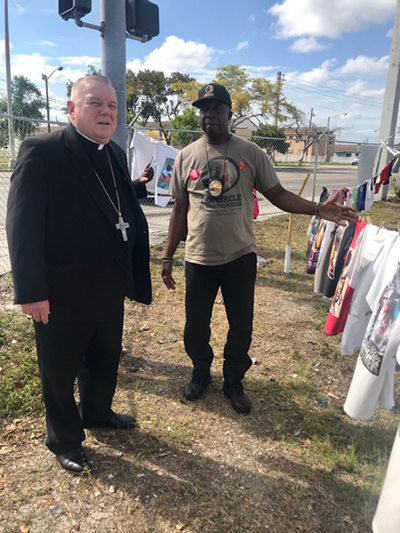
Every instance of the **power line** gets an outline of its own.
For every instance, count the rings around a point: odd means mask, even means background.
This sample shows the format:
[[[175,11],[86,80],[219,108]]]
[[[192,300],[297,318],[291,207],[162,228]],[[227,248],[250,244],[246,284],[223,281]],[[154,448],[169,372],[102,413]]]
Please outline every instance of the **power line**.
[[[293,76],[287,75],[287,77],[293,79],[295,82],[286,81],[285,85],[294,88],[329,98],[333,98],[374,107],[381,108],[381,106],[377,102],[377,98],[362,96],[351,95],[338,89],[329,88],[316,84],[312,84],[299,79]]]
[[[317,87],[321,88],[321,90],[326,90],[326,91],[335,93],[342,94],[345,96],[349,96],[348,92],[334,87],[327,87],[324,85],[318,84],[313,82],[309,82],[301,78],[288,74],[286,74],[285,77],[288,77],[294,80],[294,81],[298,83],[312,88]],[[360,96],[361,98],[373,101],[375,100],[375,97],[365,96]],[[383,97],[382,100],[383,102]]]
[[[330,94],[326,92],[322,92],[317,89],[315,90],[309,87],[303,87],[295,84],[287,83],[286,82],[286,86],[296,89],[300,91],[304,91],[313,94],[315,94],[321,97],[329,98],[346,102],[359,104],[380,109],[382,108],[382,105],[377,104],[375,99],[375,103],[372,101],[366,101],[361,99],[357,97],[335,95],[336,94]]]

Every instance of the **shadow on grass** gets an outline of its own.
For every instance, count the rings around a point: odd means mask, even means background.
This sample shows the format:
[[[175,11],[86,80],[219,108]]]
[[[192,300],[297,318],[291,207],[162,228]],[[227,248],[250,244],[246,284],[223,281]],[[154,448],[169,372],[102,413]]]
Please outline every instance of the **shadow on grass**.
[[[244,467],[239,460],[216,461],[205,455],[197,455],[171,445],[164,440],[142,431],[132,431],[128,433],[98,432],[95,438],[123,455],[117,459],[111,459],[105,454],[90,450],[90,457],[97,466],[93,475],[107,486],[112,472],[116,490],[121,490],[134,502],[140,502],[149,520],[156,521],[158,516],[170,522],[172,531],[176,523],[181,523],[191,531],[217,533],[253,531],[281,533],[289,531],[298,531],[318,533],[337,533],[354,531],[353,526],[343,520],[346,515],[353,516],[365,533],[370,515],[366,521],[361,517],[356,517],[354,510],[365,500],[373,503],[372,514],[376,504],[376,495],[368,490],[334,475],[318,465],[311,466],[286,458],[276,457],[261,446],[256,467],[251,469]]]
[[[382,449],[384,454],[391,449],[393,441],[393,430],[387,428],[377,415],[374,419],[374,425],[361,425],[346,417],[339,402],[321,404],[313,384],[305,379],[289,379],[284,383],[251,377],[251,369],[244,382],[247,391],[253,402],[253,408],[250,416],[237,415],[233,410],[222,392],[222,372],[215,371],[210,384],[201,400],[194,402],[188,402],[183,399],[183,389],[191,374],[191,365],[152,361],[151,363],[151,376],[143,375],[139,372],[134,376],[129,372],[120,374],[120,388],[130,389],[133,382],[138,392],[180,402],[187,407],[192,414],[198,410],[231,420],[234,425],[239,424],[244,431],[262,441],[267,437],[274,440],[283,441],[288,444],[296,444],[307,439],[311,439],[310,444],[316,443],[324,446],[324,453],[331,451],[333,468],[352,471],[355,464],[369,464],[371,458]],[[135,359],[135,366],[148,365],[148,361]],[[351,458],[352,453],[357,456],[357,462]],[[126,366],[123,360],[122,367]]]

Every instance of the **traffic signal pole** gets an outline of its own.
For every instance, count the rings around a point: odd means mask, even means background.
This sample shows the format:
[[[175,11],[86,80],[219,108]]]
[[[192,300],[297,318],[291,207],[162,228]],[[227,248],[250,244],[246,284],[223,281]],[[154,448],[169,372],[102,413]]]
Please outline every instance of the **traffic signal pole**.
[[[126,107],[126,21],[125,0],[101,0],[101,18],[104,22],[104,26],[102,34],[102,74],[110,80],[116,92],[118,104],[118,113],[117,128],[113,138],[114,141],[125,150],[127,149],[126,124],[126,118],[127,114]]]
[[[159,34],[159,8],[149,0],[101,0],[101,13],[102,23],[98,26],[82,22],[81,18],[91,12],[92,0],[58,0],[59,8],[59,15],[65,20],[73,19],[78,26],[93,29],[100,31],[102,42],[102,74],[110,80],[116,92],[118,105],[118,115],[116,131],[113,138],[123,149],[127,151],[126,119],[127,115],[126,106],[126,39],[130,38],[142,42],[146,42]]]
[[[393,32],[392,43],[387,80],[382,111],[379,135],[380,140],[384,141],[389,147],[393,147],[395,140],[396,128],[398,116],[400,95],[400,0],[397,0],[395,22]],[[374,175],[380,172],[392,156],[386,149],[380,148],[378,152],[374,165]],[[387,200],[389,184],[382,187],[382,200]]]

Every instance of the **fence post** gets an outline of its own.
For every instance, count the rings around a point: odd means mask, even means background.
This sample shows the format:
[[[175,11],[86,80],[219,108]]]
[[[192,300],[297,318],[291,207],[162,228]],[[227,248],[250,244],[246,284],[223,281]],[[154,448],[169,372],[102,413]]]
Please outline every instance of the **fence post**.
[[[290,271],[291,253],[292,226],[293,228],[293,215],[291,212],[289,216],[288,235],[288,240],[285,252],[285,256],[284,271],[287,275]],[[307,182],[310,176],[309,172],[305,177],[305,178],[301,187],[297,196],[301,197]]]

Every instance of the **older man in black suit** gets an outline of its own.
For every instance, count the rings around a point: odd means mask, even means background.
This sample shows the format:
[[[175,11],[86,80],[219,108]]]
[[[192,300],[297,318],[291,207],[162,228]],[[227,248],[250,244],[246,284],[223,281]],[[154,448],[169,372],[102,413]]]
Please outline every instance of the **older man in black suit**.
[[[62,467],[71,472],[80,473],[90,464],[81,444],[85,437],[84,428],[93,427],[127,428],[136,425],[133,417],[115,413],[111,408],[116,386],[122,336],[124,297],[147,304],[151,303],[148,227],[137,198],[145,189],[144,183],[153,177],[153,169],[146,167],[136,191],[130,179],[125,153],[111,138],[116,130],[117,116],[117,101],[115,92],[109,80],[102,76],[87,76],[74,83],[68,107],[71,125],[61,131],[27,139],[21,146],[11,184],[8,203],[7,230],[15,292],[15,303],[20,304],[23,312],[33,317],[48,430],[47,446],[57,457]],[[74,397],[74,383],[77,376],[81,403],[76,404]]]

